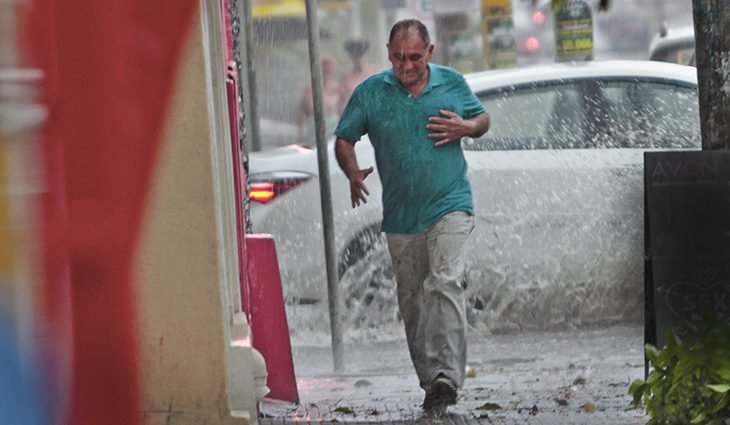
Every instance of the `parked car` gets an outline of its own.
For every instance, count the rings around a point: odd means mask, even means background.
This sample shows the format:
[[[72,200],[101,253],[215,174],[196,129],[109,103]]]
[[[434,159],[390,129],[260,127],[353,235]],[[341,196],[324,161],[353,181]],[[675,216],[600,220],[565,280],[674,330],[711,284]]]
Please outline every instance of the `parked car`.
[[[489,71],[467,75],[466,80],[491,114],[492,128],[483,138],[462,140],[475,202],[476,226],[467,250],[467,287],[470,323],[494,330],[541,328],[639,320],[643,313],[643,207],[643,153],[651,150],[698,149],[700,145],[696,68],[652,61],[612,61],[575,64],[552,64],[520,69]],[[286,189],[264,204],[252,202],[253,231],[271,233],[275,238],[285,296],[288,302],[321,302],[327,298],[316,151],[293,147],[250,154],[251,185],[274,185],[279,174]],[[375,172],[365,181],[371,191],[367,204],[351,209],[348,182],[337,166],[331,141],[328,148],[335,230],[335,241],[343,298],[351,320],[374,320],[379,317],[397,315],[389,259],[380,229],[382,187]],[[356,146],[360,166],[375,165],[372,147],[365,136]],[[383,298],[393,305],[384,309]]]
[[[669,62],[696,66],[695,51],[694,26],[684,26],[672,29],[664,25],[653,38],[650,44],[649,51],[649,59],[652,60]]]

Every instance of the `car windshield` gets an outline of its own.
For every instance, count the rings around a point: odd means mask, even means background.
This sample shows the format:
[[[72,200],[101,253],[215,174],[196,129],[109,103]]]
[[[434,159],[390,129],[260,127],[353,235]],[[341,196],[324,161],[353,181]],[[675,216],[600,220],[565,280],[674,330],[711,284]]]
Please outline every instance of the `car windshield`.
[[[489,132],[479,139],[465,139],[463,144],[466,150],[584,149],[589,148],[698,148],[700,144],[699,113],[696,88],[663,81],[584,79],[513,87],[483,92],[477,94],[490,114],[492,125]]]

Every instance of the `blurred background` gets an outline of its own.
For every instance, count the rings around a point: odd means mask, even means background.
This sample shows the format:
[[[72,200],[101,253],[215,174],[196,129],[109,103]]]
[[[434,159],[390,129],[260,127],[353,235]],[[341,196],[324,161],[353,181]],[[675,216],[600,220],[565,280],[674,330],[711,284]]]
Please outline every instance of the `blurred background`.
[[[434,62],[449,65],[464,73],[474,72],[497,67],[520,67],[556,61],[554,17],[548,0],[455,1],[443,0],[319,0],[320,45],[321,53],[333,58],[334,68],[332,78],[336,81],[353,67],[345,45],[349,39],[365,40],[369,47],[365,52],[364,59],[378,70],[388,66],[386,44],[390,27],[399,19],[418,18],[428,26],[435,46]],[[261,131],[261,150],[295,142],[301,122],[300,112],[301,94],[310,84],[305,10],[303,1],[289,0],[253,0],[253,51],[251,67],[255,70]],[[587,0],[592,13],[593,41],[593,60],[622,59],[648,59],[651,40],[663,27],[676,28],[692,25],[691,0],[611,0],[608,11],[597,11],[597,0]],[[493,50],[501,42],[510,58],[505,61],[490,60],[484,44],[490,37]],[[501,23],[487,36],[485,5],[493,5]],[[313,144],[311,139],[298,141],[305,144]],[[314,120],[310,114],[305,120]]]
[[[68,376],[52,376],[42,383],[38,378],[46,368],[68,374],[71,353],[70,340],[71,328],[68,311],[56,306],[68,304],[70,288],[60,285],[52,286],[52,278],[67,279],[69,272],[63,262],[43,264],[41,259],[68,249],[61,242],[65,234],[53,231],[53,224],[67,224],[63,209],[47,211],[48,216],[39,216],[41,202],[56,206],[47,194],[63,191],[61,180],[52,178],[55,164],[42,166],[49,145],[43,145],[38,129],[48,116],[38,85],[43,73],[21,61],[18,19],[30,2],[21,0],[0,0],[0,369],[0,399],[1,425],[47,423],[48,405],[64,405],[67,392],[51,387]],[[548,0],[319,0],[320,48],[325,64],[325,95],[329,81],[338,91],[347,85],[342,82],[355,67],[353,55],[362,54],[360,66],[366,74],[388,67],[386,44],[391,25],[402,18],[419,18],[429,27],[435,48],[434,61],[468,73],[497,68],[517,68],[556,61],[556,20]],[[254,74],[257,96],[244,98],[244,111],[258,110],[261,143],[248,151],[265,150],[294,143],[313,145],[313,117],[308,102],[311,81],[304,0],[251,0],[251,38],[242,77]],[[662,28],[679,28],[692,25],[691,0],[611,0],[609,11],[597,11],[596,0],[586,2],[592,13],[592,58],[597,60],[618,59],[648,59],[651,41]],[[49,318],[47,327],[33,326],[39,309]],[[334,102],[328,118],[330,125],[343,105]],[[49,355],[41,341],[53,343],[54,352]],[[38,240],[44,229],[48,240]],[[52,395],[64,400],[45,400]],[[43,293],[42,297],[34,298],[33,293]],[[45,281],[48,287],[39,288]]]

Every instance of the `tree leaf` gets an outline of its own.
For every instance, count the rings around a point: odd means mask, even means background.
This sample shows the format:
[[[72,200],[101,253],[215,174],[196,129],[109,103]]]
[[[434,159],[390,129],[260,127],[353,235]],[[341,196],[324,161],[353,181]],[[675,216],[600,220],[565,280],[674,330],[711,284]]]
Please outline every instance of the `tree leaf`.
[[[717,371],[718,376],[722,379],[726,381],[730,381],[730,366],[726,365],[719,369]]]
[[[499,404],[488,402],[487,402],[482,405],[476,408],[478,410],[486,410],[490,411],[497,410],[501,410],[502,408]]]
[[[697,424],[701,423],[706,419],[706,415],[704,412],[700,412],[694,417],[692,419],[690,423],[693,424]]]
[[[633,397],[633,405],[636,407],[640,405],[643,396],[647,387],[646,383],[642,379],[637,379],[633,381],[629,388],[629,392]]]
[[[661,366],[658,361],[660,352],[657,348],[650,344],[645,345],[645,354],[646,356],[653,366]]]
[[[707,384],[706,387],[717,393],[727,393],[730,389],[730,384]]]
[[[352,408],[351,408],[347,406],[341,406],[334,409],[335,412],[346,414],[350,414],[354,415],[355,414]]]

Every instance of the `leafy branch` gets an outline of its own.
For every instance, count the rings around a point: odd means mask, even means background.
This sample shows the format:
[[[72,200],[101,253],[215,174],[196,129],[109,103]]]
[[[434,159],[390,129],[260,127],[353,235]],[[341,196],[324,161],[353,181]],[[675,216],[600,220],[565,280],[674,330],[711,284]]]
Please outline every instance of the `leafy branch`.
[[[666,346],[660,350],[650,344],[646,345],[646,355],[652,366],[652,370],[645,381],[640,379],[633,382],[629,389],[636,407],[644,403],[651,418],[647,425],[675,425],[686,424],[725,425],[730,417],[730,326],[720,321],[713,315],[708,314],[700,324],[696,325],[689,323],[683,325],[692,332],[690,337],[680,341],[670,327],[665,332]]]

